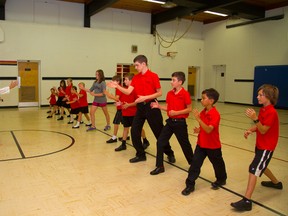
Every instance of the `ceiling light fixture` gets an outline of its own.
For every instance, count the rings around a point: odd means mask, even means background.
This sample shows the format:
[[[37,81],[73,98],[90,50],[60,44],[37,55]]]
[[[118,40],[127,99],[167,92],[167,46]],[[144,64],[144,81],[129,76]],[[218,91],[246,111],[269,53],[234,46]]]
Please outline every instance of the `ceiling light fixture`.
[[[204,11],[204,13],[208,13],[211,14],[225,17],[229,15],[221,13],[209,11]]]
[[[162,4],[161,7],[165,8],[169,8],[167,9],[175,7],[178,5],[170,1],[166,1],[165,4]]]
[[[161,4],[165,4],[165,1],[157,0],[143,0],[143,1],[155,3]]]

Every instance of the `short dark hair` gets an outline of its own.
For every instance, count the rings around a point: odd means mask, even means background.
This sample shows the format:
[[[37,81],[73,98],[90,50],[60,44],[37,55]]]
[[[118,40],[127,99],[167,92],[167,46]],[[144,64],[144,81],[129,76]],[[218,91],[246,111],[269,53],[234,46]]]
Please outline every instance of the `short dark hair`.
[[[128,73],[124,75],[124,78],[126,78],[126,77],[130,80],[132,80],[134,76],[134,74],[132,73]]]
[[[206,94],[206,95],[209,99],[213,99],[214,100],[213,104],[214,104],[218,101],[219,97],[219,95],[218,91],[213,88],[208,88],[210,89],[206,89],[202,91],[202,94]]]
[[[112,77],[112,81],[119,81],[117,82],[121,83],[121,76],[120,75],[116,75]]]
[[[179,72],[174,72],[172,73],[172,77],[175,77],[179,80],[177,81],[182,81],[182,83],[183,85],[186,79],[185,78],[185,73],[181,71],[177,71]]]
[[[148,64],[148,60],[146,56],[144,55],[139,55],[135,57],[133,61],[135,64],[135,62],[144,63],[142,62],[146,63],[147,66]]]
[[[270,84],[264,84],[258,88],[257,92],[259,92],[261,89],[263,92],[263,93],[268,100],[269,98],[269,100],[272,105],[276,105],[278,100],[279,95],[279,91],[277,87]]]
[[[77,91],[77,87],[76,86],[72,86],[72,90],[73,88],[76,92]]]

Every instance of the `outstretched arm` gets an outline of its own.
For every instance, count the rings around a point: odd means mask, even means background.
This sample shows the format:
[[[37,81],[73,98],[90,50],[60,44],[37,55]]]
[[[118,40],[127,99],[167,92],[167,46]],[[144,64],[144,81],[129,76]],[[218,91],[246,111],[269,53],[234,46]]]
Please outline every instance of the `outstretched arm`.
[[[125,88],[121,86],[117,83],[113,81],[112,81],[108,83],[107,84],[108,87],[117,89],[123,93],[127,95],[131,94],[131,93],[134,89],[134,87],[132,86],[127,87],[129,88]]]

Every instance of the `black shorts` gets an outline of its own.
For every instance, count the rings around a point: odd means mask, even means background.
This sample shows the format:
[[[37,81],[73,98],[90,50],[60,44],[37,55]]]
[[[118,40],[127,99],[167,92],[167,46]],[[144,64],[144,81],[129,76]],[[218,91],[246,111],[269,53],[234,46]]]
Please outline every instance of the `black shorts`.
[[[122,115],[122,110],[117,110],[113,121],[113,124],[120,125],[118,124],[122,123],[123,120]]]
[[[258,177],[262,177],[261,176],[265,170],[267,168],[270,161],[273,155],[273,151],[267,150],[261,150],[257,148],[255,148],[255,155],[253,160],[249,167],[249,173],[250,173]]]
[[[124,127],[131,127],[133,122],[134,116],[123,116],[123,120],[122,123]]]
[[[79,112],[80,112],[84,114],[90,113],[89,112],[88,106],[84,106],[86,107],[81,107],[79,108]]]
[[[62,107],[63,105],[63,101],[64,97],[58,97],[57,102],[56,102],[59,107]]]
[[[70,114],[78,114],[80,109],[81,108],[77,108],[75,109],[71,109]]]

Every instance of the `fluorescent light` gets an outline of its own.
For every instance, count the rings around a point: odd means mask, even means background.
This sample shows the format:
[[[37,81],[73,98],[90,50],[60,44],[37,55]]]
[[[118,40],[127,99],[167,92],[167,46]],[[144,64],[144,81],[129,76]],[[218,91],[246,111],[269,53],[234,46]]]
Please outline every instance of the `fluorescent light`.
[[[204,13],[208,13],[211,14],[225,17],[229,15],[221,13],[209,11],[204,11]]]
[[[165,2],[158,0],[142,0],[145,1],[155,3],[161,4],[165,4]]]

